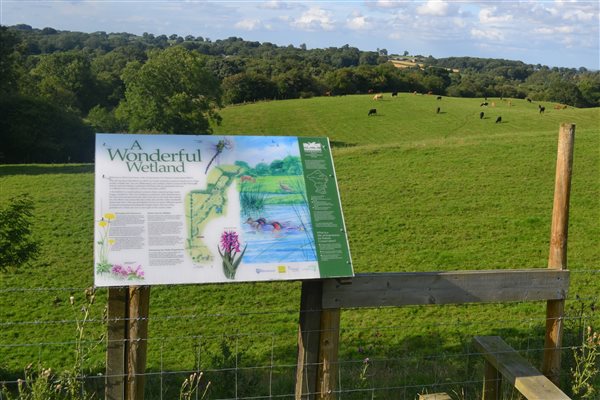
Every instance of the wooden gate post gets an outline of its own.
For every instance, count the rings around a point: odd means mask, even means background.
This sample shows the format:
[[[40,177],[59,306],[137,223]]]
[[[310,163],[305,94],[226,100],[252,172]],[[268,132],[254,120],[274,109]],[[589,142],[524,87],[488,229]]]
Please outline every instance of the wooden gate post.
[[[553,205],[551,234],[548,269],[567,269],[567,247],[569,208],[575,129],[575,124],[560,124],[556,168],[554,200]],[[559,387],[560,375],[561,352],[565,300],[551,300],[547,302],[546,317],[546,328],[544,352],[542,367],[542,371],[555,385]]]
[[[105,389],[105,400],[142,400],[144,396],[144,377],[146,360],[148,327],[149,301],[150,286],[132,286],[130,287],[112,287],[108,289],[108,323]]]
[[[337,379],[340,312],[340,308],[328,309],[322,309],[323,281],[319,280],[302,281],[298,342],[298,348],[295,395],[295,400],[334,399]]]
[[[317,391],[317,380],[319,357],[319,347],[321,327],[322,297],[322,281],[317,280],[302,281],[299,323],[297,365],[296,375],[295,400],[315,400]]]
[[[126,400],[142,400],[144,397],[144,389],[147,346],[150,286],[129,286],[129,329],[128,338],[129,346],[127,372],[128,370],[126,396]]]
[[[110,287],[108,290],[107,335],[106,370],[105,385],[105,400],[120,400],[125,398],[125,367],[127,364],[127,347],[128,303],[128,292],[127,288],[119,287]]]
[[[320,399],[325,399],[329,400],[337,398],[334,393],[337,385],[338,365],[339,334],[340,324],[340,308],[335,309],[323,309],[321,315],[320,339],[319,350],[319,361],[318,382],[317,387],[320,393]]]

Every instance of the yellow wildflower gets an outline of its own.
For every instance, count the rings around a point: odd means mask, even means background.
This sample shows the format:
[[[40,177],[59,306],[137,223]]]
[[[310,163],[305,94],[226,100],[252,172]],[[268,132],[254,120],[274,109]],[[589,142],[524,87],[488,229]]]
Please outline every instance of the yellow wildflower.
[[[113,239],[109,239],[108,242],[110,245],[114,245],[115,244],[115,240]]]
[[[104,220],[100,220],[102,221],[98,221],[100,222],[98,223],[100,227],[106,227],[108,224],[108,222]]]
[[[115,219],[116,217],[114,213],[106,213],[104,216],[106,219],[110,221],[111,220]]]

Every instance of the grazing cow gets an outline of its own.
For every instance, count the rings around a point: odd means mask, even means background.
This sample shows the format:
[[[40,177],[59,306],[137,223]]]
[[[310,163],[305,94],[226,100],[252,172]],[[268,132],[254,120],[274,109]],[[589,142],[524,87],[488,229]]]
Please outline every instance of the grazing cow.
[[[437,99],[438,100],[442,100],[442,96],[437,96],[436,100]]]
[[[539,109],[539,113],[542,114],[545,112],[545,107],[540,105],[538,105]]]
[[[480,107],[485,106],[487,107],[488,106],[488,102],[484,102],[480,104]]]
[[[480,119],[483,119],[484,117],[484,113],[482,110],[479,115]]]
[[[327,96],[331,96],[331,91],[327,91],[327,93],[326,91],[324,95]]]
[[[527,102],[531,103],[533,101],[529,98],[526,98]]]
[[[436,112],[436,114],[439,114],[441,110],[440,107],[437,107]]]
[[[498,116],[495,122],[496,123],[501,123],[502,121],[502,117],[500,116]]]
[[[392,92],[391,96],[393,97],[397,97],[398,93],[399,92],[395,91],[393,92]]]
[[[491,107],[495,107],[496,105],[495,101],[494,103],[493,101],[491,104]]]
[[[383,99],[383,94],[376,94],[373,98],[373,100],[379,100]]]
[[[370,109],[368,113],[368,116],[375,115],[377,114],[377,110],[374,108],[372,109]]]

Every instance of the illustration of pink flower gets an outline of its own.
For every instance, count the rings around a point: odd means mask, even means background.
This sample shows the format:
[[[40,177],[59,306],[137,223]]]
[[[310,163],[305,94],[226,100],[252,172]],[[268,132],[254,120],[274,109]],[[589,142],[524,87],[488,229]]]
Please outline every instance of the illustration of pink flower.
[[[218,250],[223,262],[222,263],[225,276],[229,279],[234,279],[235,275],[245,251],[246,252],[247,244],[242,251],[240,248],[239,237],[237,233],[233,231],[226,231],[222,233]],[[236,258],[236,253],[242,253]]]
[[[133,268],[130,265],[126,268],[120,265],[115,265],[111,269],[111,273],[117,277],[124,279],[134,280],[137,279],[144,279],[144,272],[140,264],[137,267]]]

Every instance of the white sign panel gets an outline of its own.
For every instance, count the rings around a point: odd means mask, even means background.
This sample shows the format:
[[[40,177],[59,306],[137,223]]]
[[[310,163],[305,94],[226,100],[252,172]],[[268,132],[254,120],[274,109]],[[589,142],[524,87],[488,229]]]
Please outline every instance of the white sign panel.
[[[284,137],[96,134],[95,206],[95,286],[112,286],[301,279],[349,276],[353,274],[328,139]]]

